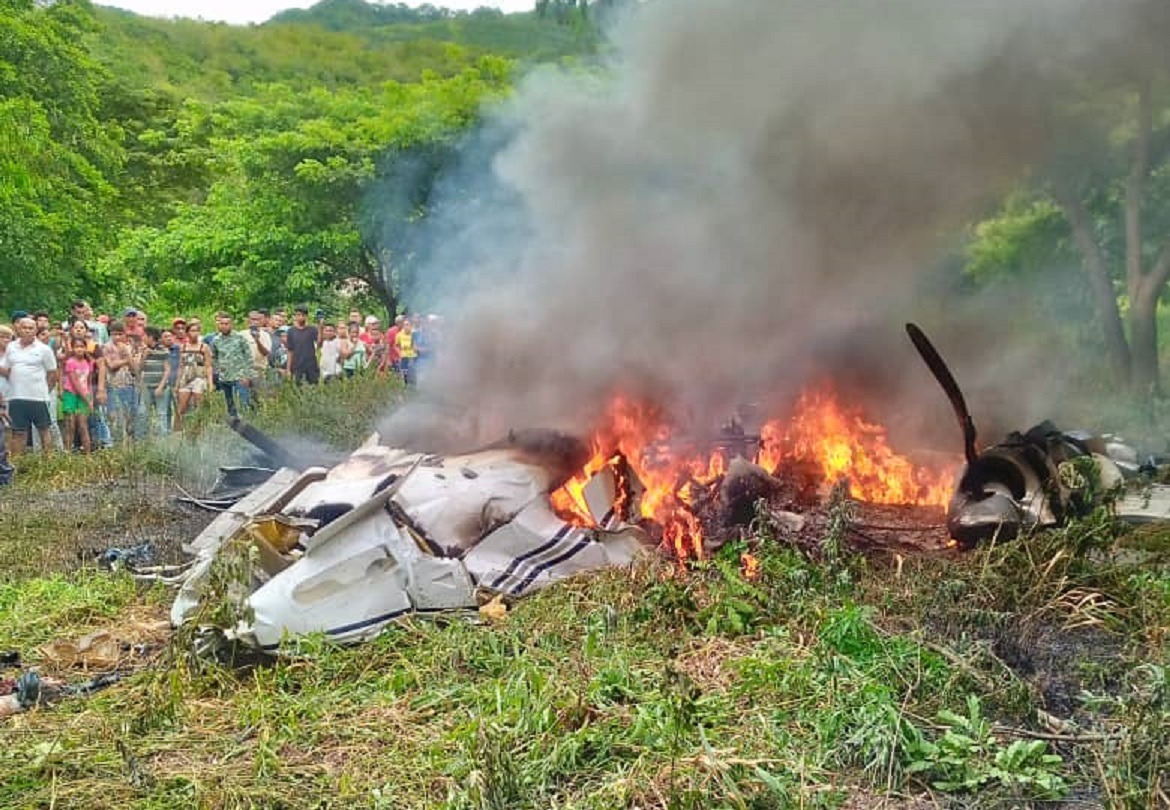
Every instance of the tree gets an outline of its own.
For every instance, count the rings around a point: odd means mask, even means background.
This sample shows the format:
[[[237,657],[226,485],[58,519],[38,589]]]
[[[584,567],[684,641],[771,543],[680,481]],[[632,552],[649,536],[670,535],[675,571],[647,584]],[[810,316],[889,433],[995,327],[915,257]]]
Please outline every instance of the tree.
[[[116,195],[108,179],[121,165],[120,129],[100,119],[100,90],[108,77],[90,57],[80,42],[93,23],[87,3],[60,2],[43,8],[29,0],[0,0],[0,217],[0,299],[32,305],[58,304],[85,288],[93,262],[102,249],[110,229],[110,206]]]
[[[1146,3],[1132,9],[1130,28],[1091,58],[1079,60],[1074,70],[1050,71],[1041,119],[1054,145],[1043,162],[1034,166],[1028,195],[1036,197],[1029,216],[1021,216],[1021,209],[1003,211],[977,230],[972,257],[1017,256],[1022,245],[1037,259],[1036,246],[1047,239],[1053,254],[1069,246],[1083,266],[1092,296],[1110,369],[1117,384],[1140,396],[1159,395],[1158,310],[1170,274],[1170,54],[1164,46],[1170,31],[1170,3]],[[1063,225],[1052,217],[1059,210]]]
[[[164,227],[143,226],[129,231],[101,268],[107,277],[144,279],[143,295],[151,291],[175,308],[215,304],[238,307],[283,301],[327,298],[336,289],[361,282],[392,311],[397,306],[392,268],[399,250],[386,250],[381,222],[389,213],[366,202],[373,188],[383,189],[397,162],[387,156],[423,153],[452,141],[477,121],[482,105],[506,90],[511,65],[497,58],[484,58],[454,77],[425,76],[422,82],[330,92],[321,89],[303,93],[283,85],[267,85],[256,97],[217,104],[209,113],[216,129],[208,140],[216,146],[211,162],[220,168],[202,202],[181,204]]]
[[[1141,394],[1160,394],[1157,325],[1157,308],[1170,278],[1170,218],[1164,209],[1154,212],[1170,188],[1170,111],[1163,109],[1155,116],[1154,88],[1151,80],[1143,79],[1122,99],[1127,111],[1122,128],[1111,140],[1128,140],[1120,153],[1084,165],[1092,170],[1066,174],[1050,183],[1051,192],[1067,218],[1073,242],[1082,255],[1104,329],[1105,346],[1117,381]],[[1122,261],[1121,287],[1126,305],[1125,318],[1119,305],[1113,269],[1119,255]],[[1122,238],[1117,240],[1115,214],[1119,208]],[[1105,180],[1101,172],[1113,169],[1113,176]],[[1117,171],[1128,162],[1127,172]]]

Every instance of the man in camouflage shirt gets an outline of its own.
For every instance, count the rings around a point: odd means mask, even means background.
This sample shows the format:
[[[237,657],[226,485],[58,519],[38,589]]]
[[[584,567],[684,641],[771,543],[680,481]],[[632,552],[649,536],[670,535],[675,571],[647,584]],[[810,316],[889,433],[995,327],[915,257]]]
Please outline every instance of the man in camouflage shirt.
[[[211,344],[213,363],[218,379],[218,387],[223,392],[229,416],[238,417],[237,398],[240,406],[246,407],[250,405],[250,389],[254,372],[253,354],[250,342],[242,333],[233,330],[233,317],[223,311],[216,314],[217,333]]]

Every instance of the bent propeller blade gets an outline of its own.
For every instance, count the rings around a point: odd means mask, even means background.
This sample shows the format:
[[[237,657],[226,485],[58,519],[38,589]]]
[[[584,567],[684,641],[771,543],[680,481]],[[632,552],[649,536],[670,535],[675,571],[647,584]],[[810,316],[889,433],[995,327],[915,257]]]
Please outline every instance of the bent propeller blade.
[[[943,389],[953,408],[963,433],[965,457],[968,463],[974,462],[977,455],[975,444],[976,430],[961,390],[945,362],[922,330],[915,323],[906,323],[906,330],[915,347],[935,378]]]

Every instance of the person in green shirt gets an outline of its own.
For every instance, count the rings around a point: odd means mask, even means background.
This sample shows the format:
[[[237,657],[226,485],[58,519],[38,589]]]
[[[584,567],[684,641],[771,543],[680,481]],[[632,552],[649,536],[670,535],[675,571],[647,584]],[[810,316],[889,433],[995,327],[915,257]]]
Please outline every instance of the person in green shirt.
[[[225,312],[220,312],[216,314],[217,333],[211,344],[213,366],[218,377],[218,388],[223,392],[229,417],[238,418],[237,399],[240,406],[250,407],[250,391],[254,369],[253,355],[251,344],[243,334],[234,330],[234,321],[231,315]]]

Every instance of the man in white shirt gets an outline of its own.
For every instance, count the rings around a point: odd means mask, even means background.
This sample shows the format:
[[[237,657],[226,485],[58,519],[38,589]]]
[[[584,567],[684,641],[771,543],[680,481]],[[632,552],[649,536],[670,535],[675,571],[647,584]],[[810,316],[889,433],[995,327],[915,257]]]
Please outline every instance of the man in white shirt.
[[[265,317],[259,310],[254,310],[248,313],[248,330],[242,333],[251,348],[254,368],[251,380],[253,389],[261,388],[266,381],[270,355],[272,351],[272,334],[263,326]]]
[[[324,324],[321,329],[320,358],[319,364],[321,377],[326,382],[338,379],[342,373],[341,360],[341,342],[337,335],[336,327],[332,324]]]
[[[24,452],[30,427],[39,431],[42,447],[46,453],[51,452],[53,444],[50,432],[50,388],[56,385],[57,365],[54,353],[48,345],[37,340],[35,320],[25,317],[15,323],[17,339],[9,344],[5,353],[5,364],[0,369],[0,375],[6,378],[9,386],[8,411],[12,431],[8,439],[9,452],[15,457]]]

